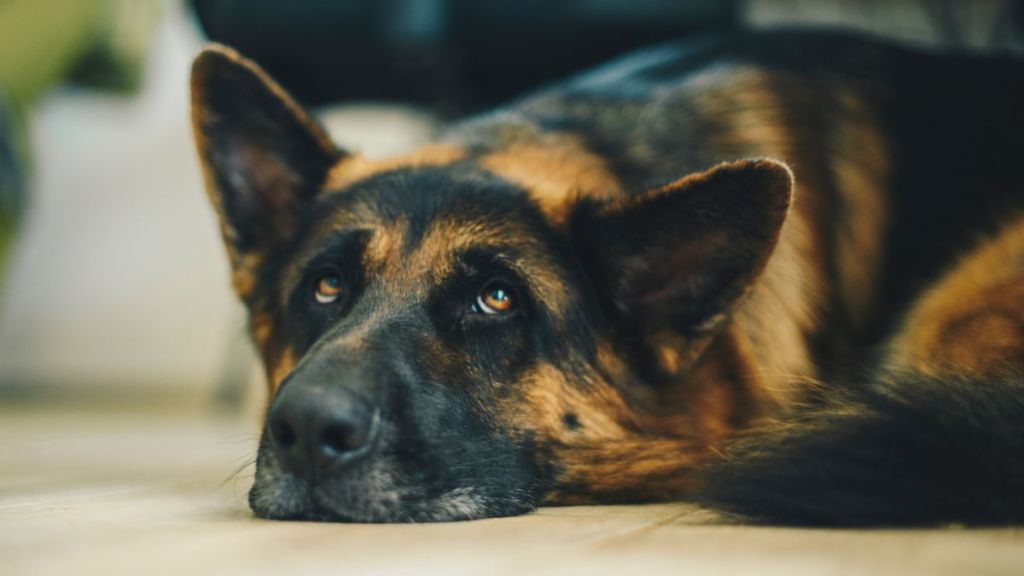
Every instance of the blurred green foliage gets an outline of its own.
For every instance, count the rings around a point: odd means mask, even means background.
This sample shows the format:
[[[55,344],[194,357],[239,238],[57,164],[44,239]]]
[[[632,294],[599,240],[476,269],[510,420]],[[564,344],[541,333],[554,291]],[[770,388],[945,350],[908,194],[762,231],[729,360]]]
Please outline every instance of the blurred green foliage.
[[[0,4],[0,82],[15,102],[24,103],[30,102],[64,77],[67,71],[76,63],[79,56],[94,39],[98,23],[108,0],[2,0]]]
[[[49,89],[66,80],[94,87],[127,91],[138,88],[141,82],[143,65],[161,3],[157,0],[0,0],[0,285],[2,285],[7,256],[25,199],[24,183],[29,164],[24,126],[26,109]]]

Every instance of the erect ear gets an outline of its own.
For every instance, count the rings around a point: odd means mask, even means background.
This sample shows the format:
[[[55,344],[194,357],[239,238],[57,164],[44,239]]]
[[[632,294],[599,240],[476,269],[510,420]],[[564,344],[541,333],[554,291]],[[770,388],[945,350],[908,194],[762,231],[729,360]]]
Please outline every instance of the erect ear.
[[[794,183],[790,169],[774,160],[752,160],[721,164],[702,173],[693,174],[648,192],[611,202],[581,204],[571,218],[572,241],[592,277],[598,293],[625,329],[639,338],[667,328],[690,338],[713,333],[727,316],[730,309],[748,289],[764,267],[775,246],[790,205]]]
[[[223,235],[235,272],[236,288],[244,295],[246,268],[261,260],[265,253],[293,233],[300,210],[319,190],[340,153],[323,129],[259,67],[229,48],[215,45],[204,49],[194,61],[191,78],[193,130],[210,197],[220,216]]]

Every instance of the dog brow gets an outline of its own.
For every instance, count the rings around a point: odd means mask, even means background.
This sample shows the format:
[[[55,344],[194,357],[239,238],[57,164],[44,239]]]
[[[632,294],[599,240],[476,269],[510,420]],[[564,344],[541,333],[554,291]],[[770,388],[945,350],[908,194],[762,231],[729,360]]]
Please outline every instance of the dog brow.
[[[364,268],[363,255],[374,231],[368,228],[356,228],[345,230],[336,231],[320,243],[318,247],[307,257],[297,260],[283,271],[282,294],[287,295],[292,293],[299,285],[306,270],[319,266],[325,266],[329,264],[349,268],[357,267]]]

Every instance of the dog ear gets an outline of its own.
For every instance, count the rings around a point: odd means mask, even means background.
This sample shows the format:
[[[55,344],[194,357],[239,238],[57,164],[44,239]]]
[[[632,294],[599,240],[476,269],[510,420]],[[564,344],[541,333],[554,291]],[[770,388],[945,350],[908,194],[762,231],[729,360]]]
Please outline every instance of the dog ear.
[[[341,155],[324,130],[277,84],[255,64],[229,48],[215,45],[204,49],[194,61],[191,78],[193,130],[210,197],[220,216],[223,235],[236,272],[260,257],[294,231],[301,210],[319,191],[328,172]]]
[[[639,338],[663,329],[674,330],[691,338],[708,335],[721,325],[733,304],[744,294],[763,269],[776,244],[791,201],[794,184],[792,174],[784,164],[771,160],[751,160],[722,164],[704,172],[688,176],[642,194],[610,202],[580,204],[571,216],[570,233],[574,244],[594,282],[598,294],[623,328]]]

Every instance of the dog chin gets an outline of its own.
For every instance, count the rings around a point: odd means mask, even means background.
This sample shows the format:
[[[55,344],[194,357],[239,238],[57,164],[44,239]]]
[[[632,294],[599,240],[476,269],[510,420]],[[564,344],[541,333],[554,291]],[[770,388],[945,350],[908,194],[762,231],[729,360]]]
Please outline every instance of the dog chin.
[[[509,515],[509,512],[495,514],[484,498],[475,494],[471,488],[461,488],[453,490],[439,497],[422,501],[386,498],[376,499],[365,497],[356,501],[345,501],[316,488],[312,489],[287,490],[279,486],[269,492],[255,485],[249,496],[250,505],[256,516],[267,519],[354,523],[455,522],[497,516]]]
[[[533,502],[503,498],[500,504],[491,501],[472,487],[455,488],[433,497],[423,497],[414,489],[397,487],[378,478],[372,481],[336,483],[326,486],[311,486],[289,474],[257,474],[257,480],[249,493],[249,504],[256,516],[267,519],[357,523],[450,522],[523,514],[532,510]]]

